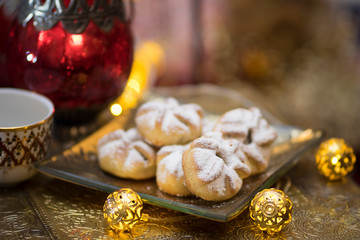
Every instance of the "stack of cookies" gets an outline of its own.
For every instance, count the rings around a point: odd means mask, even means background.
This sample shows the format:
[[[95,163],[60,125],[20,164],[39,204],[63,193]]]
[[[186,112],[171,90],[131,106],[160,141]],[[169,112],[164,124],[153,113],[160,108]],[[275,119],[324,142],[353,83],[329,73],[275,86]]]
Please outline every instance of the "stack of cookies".
[[[128,178],[138,180],[151,178],[155,176],[159,189],[169,194],[177,196],[187,196],[194,195],[208,201],[221,201],[233,197],[241,188],[246,177],[264,172],[268,165],[270,157],[270,147],[278,135],[263,117],[259,109],[255,108],[246,109],[238,108],[225,113],[210,128],[204,116],[204,110],[198,104],[180,104],[174,97],[163,100],[158,100],[145,103],[138,110],[135,117],[136,127],[128,130],[117,130],[101,138],[98,143],[98,155],[100,167],[105,171],[122,178]]]

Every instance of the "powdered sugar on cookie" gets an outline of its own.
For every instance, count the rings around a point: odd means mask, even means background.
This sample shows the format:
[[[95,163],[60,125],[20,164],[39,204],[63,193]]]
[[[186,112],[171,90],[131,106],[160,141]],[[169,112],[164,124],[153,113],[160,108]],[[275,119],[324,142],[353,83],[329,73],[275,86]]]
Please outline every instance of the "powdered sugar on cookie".
[[[104,170],[119,177],[135,179],[147,179],[155,176],[156,166],[156,154],[153,148],[143,141],[135,129],[129,129],[128,131],[118,130],[104,136],[98,143],[98,154],[100,167]]]
[[[186,183],[190,191],[196,195],[206,200],[218,201],[230,198],[238,192],[242,185],[242,178],[247,177],[250,173],[250,169],[235,154],[238,142],[233,140],[224,140],[221,132],[210,132],[192,142],[189,148],[183,155],[183,166]]]
[[[278,136],[274,130],[263,117],[259,109],[254,107],[253,108],[247,109],[238,108],[225,113],[219,119],[214,127],[214,131],[222,132],[225,138],[230,139],[237,139],[240,143],[237,152],[238,155],[251,169],[252,174],[257,174],[265,171],[268,165],[270,154],[270,146]]]
[[[171,145],[163,147],[158,151],[157,156],[157,165],[156,180],[158,185],[161,190],[167,193],[178,196],[187,196],[192,194],[185,185],[183,168],[182,167],[182,157],[183,153],[188,146],[186,145]]]
[[[158,163],[158,165],[164,164],[166,171],[170,174],[172,174],[177,178],[183,177],[182,160],[182,155],[184,151],[187,146],[185,145],[169,145],[171,146],[166,146],[160,149],[157,154],[158,156],[165,155]]]
[[[198,105],[194,104],[180,104],[173,98],[169,98],[164,101],[154,101],[146,103],[139,108],[135,117],[136,125],[141,135],[149,142],[157,146],[185,144],[200,136],[202,132],[203,109]]]

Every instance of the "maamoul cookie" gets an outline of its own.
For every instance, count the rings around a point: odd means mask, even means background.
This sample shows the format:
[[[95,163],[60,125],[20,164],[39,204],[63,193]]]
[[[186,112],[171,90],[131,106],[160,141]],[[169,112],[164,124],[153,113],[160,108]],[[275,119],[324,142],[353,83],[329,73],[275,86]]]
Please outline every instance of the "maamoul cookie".
[[[238,147],[239,142],[232,139],[227,140],[223,139],[221,132],[211,132],[193,141],[183,155],[183,163],[182,161],[186,185],[193,194],[205,200],[214,201],[220,201],[228,199],[234,196],[241,188],[243,183],[242,179],[250,175],[250,170],[235,153]]]
[[[105,171],[122,178],[128,178],[138,180],[151,178],[155,176],[156,168],[156,153],[152,147],[144,141],[135,128],[126,131],[122,130],[117,130],[106,135],[98,141],[98,156],[100,167]]]
[[[202,128],[203,110],[198,104],[180,104],[173,98],[169,98],[164,101],[153,101],[143,104],[138,110],[135,119],[137,128],[139,132],[147,141],[156,146],[185,144],[202,135]]]
[[[277,133],[268,123],[263,117],[259,109],[254,107],[247,109],[240,108],[229,111],[222,115],[212,130],[222,132],[225,138],[231,138],[239,140],[241,143],[237,152],[239,156],[243,158],[245,153],[246,157],[245,163],[250,167],[252,175],[265,171],[268,165],[270,157],[270,145],[274,142],[277,137]]]
[[[170,146],[165,146],[160,149],[157,154],[157,160],[156,181],[159,189],[169,194],[177,196],[188,196],[192,194],[185,185],[184,174],[182,167],[182,157],[183,153],[188,146],[189,145],[168,145]]]

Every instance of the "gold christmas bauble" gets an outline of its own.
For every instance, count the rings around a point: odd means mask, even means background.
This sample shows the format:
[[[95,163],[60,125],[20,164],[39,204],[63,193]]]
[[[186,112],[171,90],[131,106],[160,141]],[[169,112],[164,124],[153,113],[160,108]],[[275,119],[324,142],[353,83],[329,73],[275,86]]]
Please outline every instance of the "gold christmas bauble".
[[[335,138],[331,138],[321,143],[316,154],[316,164],[319,171],[321,175],[323,175],[330,180],[339,180],[345,177],[349,173],[353,170],[356,160],[353,150],[350,146],[347,145],[343,139]]]
[[[270,234],[273,234],[280,231],[291,221],[292,213],[292,209],[293,205],[290,199],[280,190],[272,188],[270,189],[266,189],[256,194],[252,201],[249,208],[250,213],[250,217],[254,220],[254,223],[260,230],[265,231]]]
[[[136,192],[131,189],[127,188],[123,188],[110,194],[107,198],[104,204],[103,209],[103,214],[105,219],[107,223],[110,228],[116,231],[130,231],[133,226],[140,221],[142,215],[143,203],[140,197]]]

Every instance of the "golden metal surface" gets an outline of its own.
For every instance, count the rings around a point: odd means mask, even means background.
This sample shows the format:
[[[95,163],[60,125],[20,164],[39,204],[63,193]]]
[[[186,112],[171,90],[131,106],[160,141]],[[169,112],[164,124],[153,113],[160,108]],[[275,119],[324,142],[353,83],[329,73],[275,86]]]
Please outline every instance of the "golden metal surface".
[[[212,221],[194,216],[145,204],[143,210],[143,215],[149,216],[147,221],[141,221],[135,225],[131,232],[118,234],[107,229],[103,219],[103,206],[108,194],[62,181],[39,174],[30,180],[12,188],[0,188],[0,239],[34,239],[38,238],[49,239],[208,239],[355,239],[360,236],[360,188],[349,178],[336,182],[329,182],[317,172],[314,153],[310,153],[300,158],[298,162],[285,176],[278,184],[276,188],[283,190],[293,203],[292,221],[280,232],[271,236],[261,231],[254,225],[247,209],[237,217],[229,222],[223,223]],[[119,120],[119,126],[125,123]]]
[[[271,236],[259,230],[253,223],[247,210],[233,220],[226,223],[220,223],[165,209],[145,204],[143,214],[148,214],[148,221],[138,223],[130,233],[123,233],[118,235],[111,231],[107,231],[103,219],[102,209],[107,193],[97,191],[54,179],[49,178],[39,174],[33,179],[18,187],[0,190],[0,223],[0,237],[7,239],[43,238],[50,239],[110,239],[115,238],[124,239],[179,239],[183,238],[200,239],[284,239],[288,238],[297,239],[355,239],[360,236],[360,189],[350,178],[342,182],[328,182],[321,176],[317,172],[313,157],[309,154],[301,159],[297,165],[292,169],[280,183],[287,186],[286,193],[293,202],[293,219],[281,232]],[[286,180],[291,181],[291,186]]]

